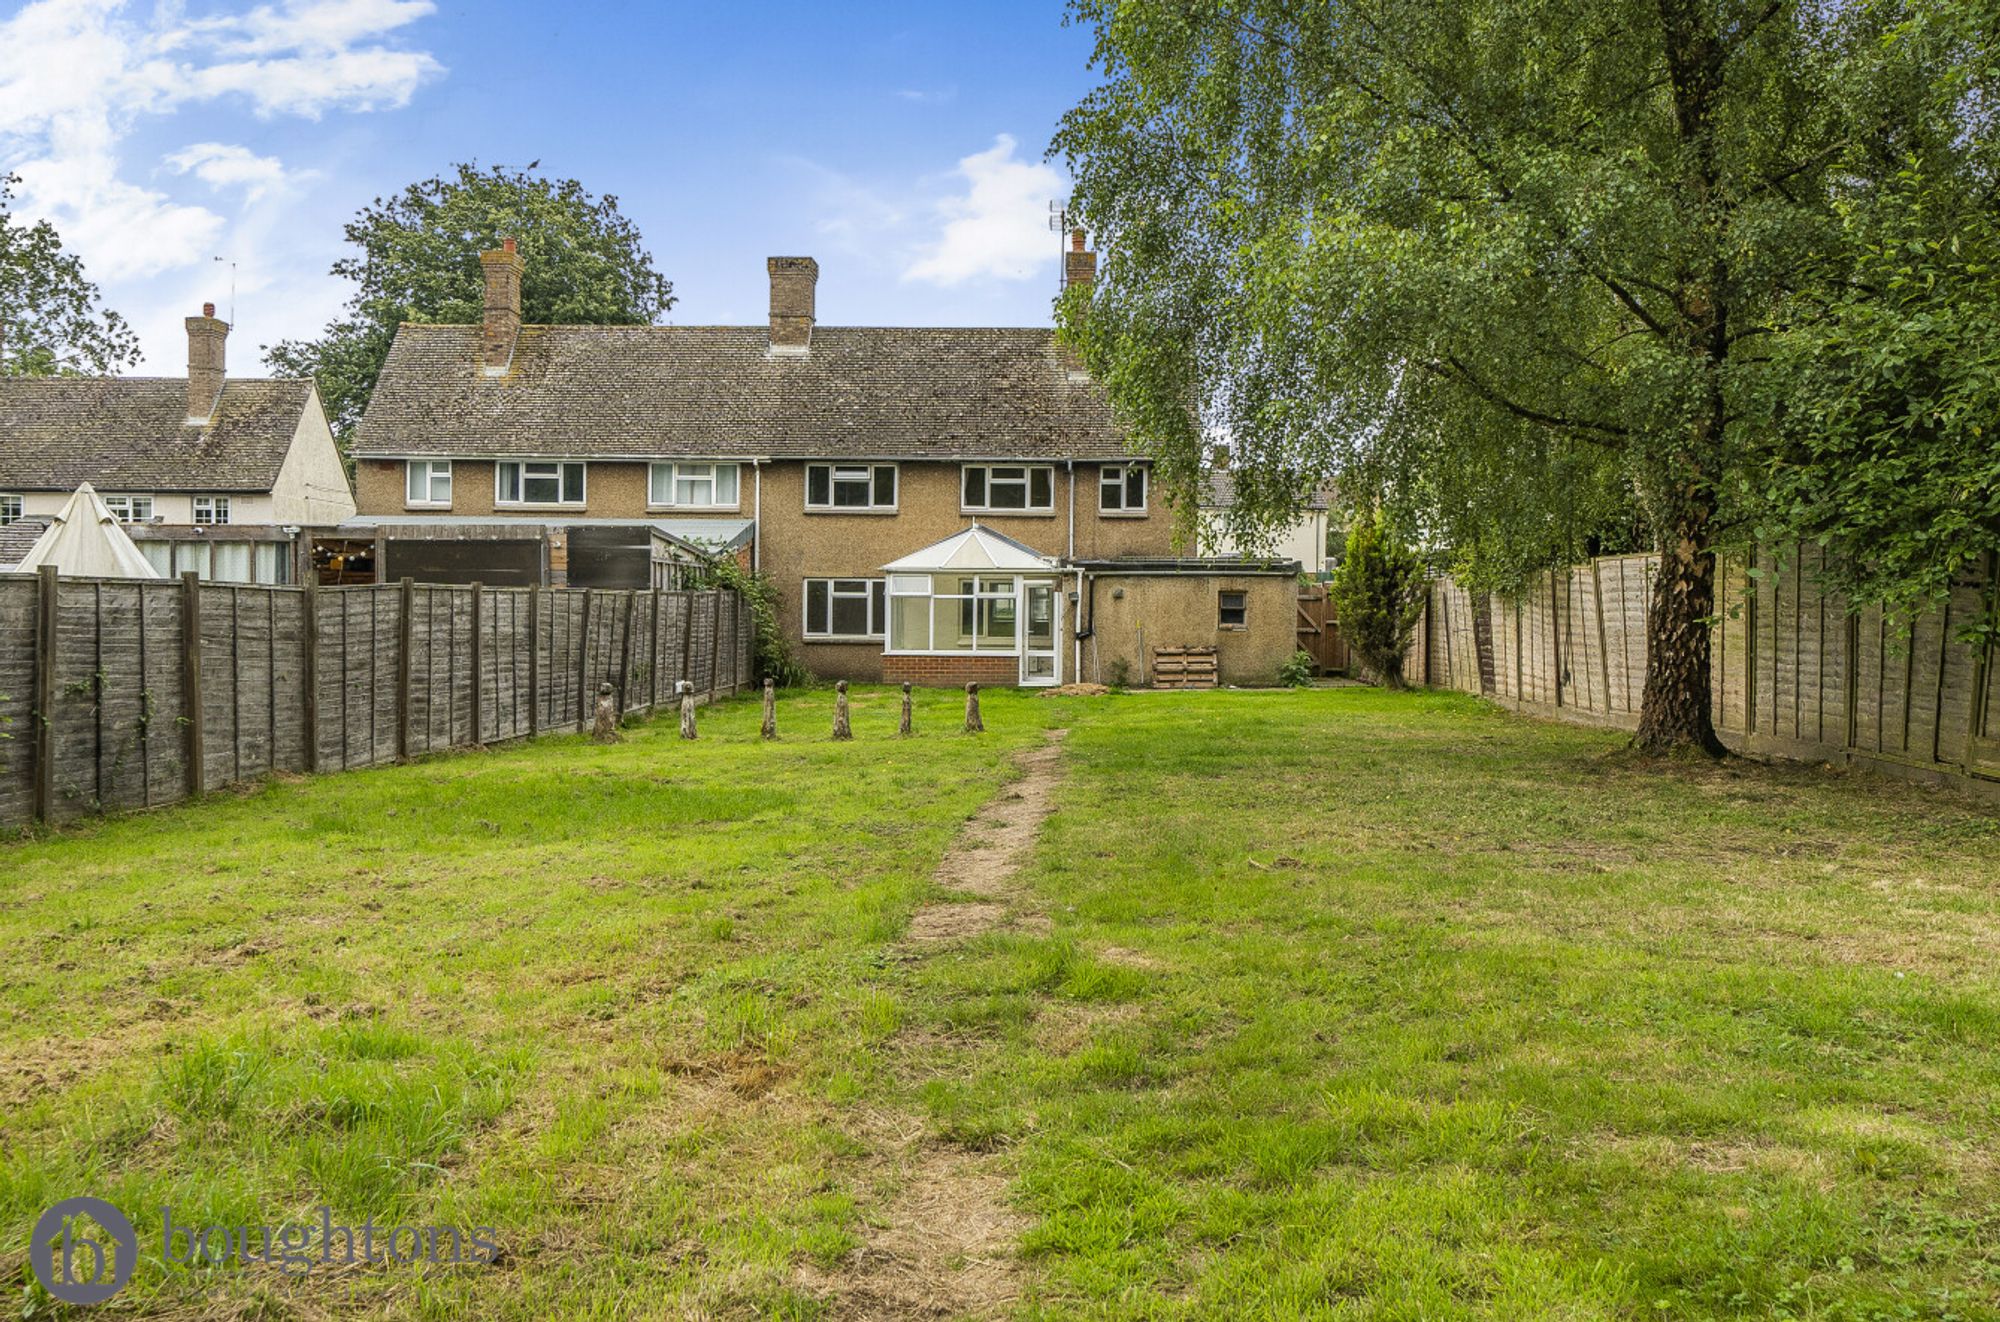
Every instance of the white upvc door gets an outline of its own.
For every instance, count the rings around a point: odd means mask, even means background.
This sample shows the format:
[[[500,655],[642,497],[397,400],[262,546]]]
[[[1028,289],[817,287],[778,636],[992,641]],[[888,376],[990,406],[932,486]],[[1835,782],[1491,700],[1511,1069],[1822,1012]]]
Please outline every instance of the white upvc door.
[[[1060,682],[1060,646],[1063,597],[1051,580],[1021,580],[1018,613],[1021,623],[1021,653],[1019,683],[1024,686],[1050,686]]]

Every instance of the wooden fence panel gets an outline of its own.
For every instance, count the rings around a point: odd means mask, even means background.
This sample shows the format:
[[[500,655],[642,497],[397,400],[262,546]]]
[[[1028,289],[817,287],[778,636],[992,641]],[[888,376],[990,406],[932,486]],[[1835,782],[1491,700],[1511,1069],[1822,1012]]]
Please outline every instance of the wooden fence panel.
[[[1845,600],[1823,587],[1825,556],[1815,547],[1794,554],[1763,551],[1719,557],[1711,688],[1717,729],[1727,743],[1751,751],[1896,763],[1934,773],[2000,778],[2000,679],[1993,655],[1959,640],[1960,626],[1981,612],[1995,588],[1990,567],[1956,585],[1945,608],[1898,625],[1873,607],[1850,615]],[[1509,705],[1635,728],[1644,687],[1650,592],[1657,556],[1607,557],[1537,581],[1516,598],[1473,599],[1447,579],[1432,584],[1425,651],[1432,685],[1479,692],[1480,610],[1489,610],[1492,696]]]

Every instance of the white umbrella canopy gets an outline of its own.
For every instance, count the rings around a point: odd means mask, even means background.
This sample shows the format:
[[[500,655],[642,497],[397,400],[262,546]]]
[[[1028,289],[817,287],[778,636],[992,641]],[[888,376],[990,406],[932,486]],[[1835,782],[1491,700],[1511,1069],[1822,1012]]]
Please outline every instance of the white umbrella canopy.
[[[75,491],[16,568],[20,572],[34,572],[44,565],[54,566],[63,576],[158,579],[159,573],[142,554],[89,483],[84,483]]]

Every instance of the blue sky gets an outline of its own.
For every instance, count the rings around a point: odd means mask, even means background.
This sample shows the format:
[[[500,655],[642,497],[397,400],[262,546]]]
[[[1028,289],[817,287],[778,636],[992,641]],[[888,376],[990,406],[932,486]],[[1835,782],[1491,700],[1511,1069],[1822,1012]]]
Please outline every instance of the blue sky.
[[[22,176],[17,213],[52,219],[115,307],[139,329],[151,372],[183,370],[181,318],[211,299],[228,315],[230,257],[237,264],[232,369],[258,373],[256,345],[317,330],[346,296],[326,268],[342,249],[340,227],[363,203],[463,159],[541,169],[618,197],[677,288],[676,323],[743,323],[765,316],[764,256],[807,252],[820,260],[819,317],[831,324],[1045,324],[1058,278],[1058,238],[1046,229],[1046,203],[1065,191],[1059,165],[1041,159],[1058,117],[1092,85],[1089,31],[1064,25],[1061,0],[983,0],[977,3],[480,3],[449,0],[40,1],[0,5],[0,166]]]

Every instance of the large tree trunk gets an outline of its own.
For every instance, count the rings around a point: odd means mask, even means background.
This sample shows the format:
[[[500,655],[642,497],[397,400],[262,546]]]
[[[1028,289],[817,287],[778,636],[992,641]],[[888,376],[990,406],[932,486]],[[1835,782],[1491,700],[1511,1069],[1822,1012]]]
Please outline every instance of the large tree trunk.
[[[1712,716],[1711,623],[1715,613],[1716,558],[1710,545],[1708,520],[1698,511],[1679,517],[1664,547],[1652,590],[1652,608],[1649,622],[1647,672],[1635,745],[1644,753],[1659,754],[1688,750],[1719,757],[1727,753],[1715,732]]]

